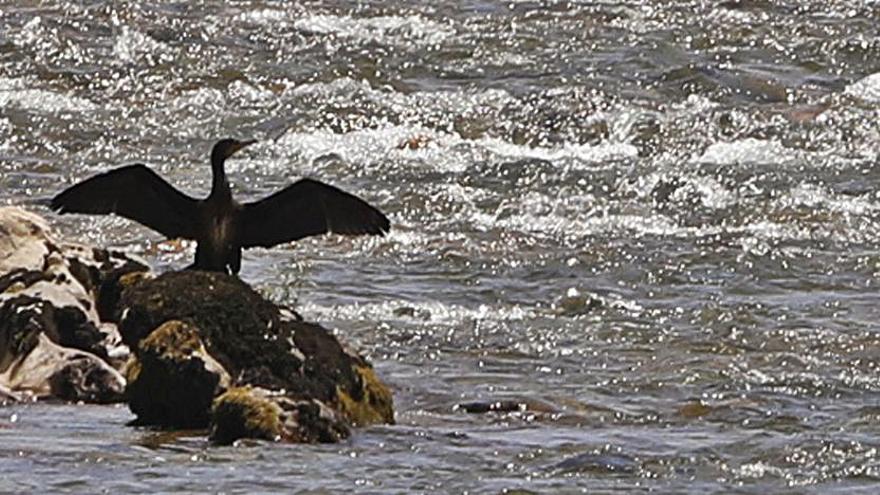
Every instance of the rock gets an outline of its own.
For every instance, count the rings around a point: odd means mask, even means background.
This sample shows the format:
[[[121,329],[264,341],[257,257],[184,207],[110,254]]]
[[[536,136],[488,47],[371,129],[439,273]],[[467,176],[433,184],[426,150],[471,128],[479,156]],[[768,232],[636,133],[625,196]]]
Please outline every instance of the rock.
[[[281,393],[274,393],[261,388],[239,387],[228,391],[216,399],[212,412],[211,440],[219,444],[229,444],[240,438],[251,438],[302,443],[331,443],[350,436],[350,430],[344,419],[337,413],[318,400],[293,400]]]
[[[26,351],[13,359],[0,375],[0,382],[11,391],[22,391],[35,398],[53,397],[64,400],[103,403],[117,402],[122,399],[125,386],[125,381],[121,374],[99,358],[91,354],[60,346],[49,339],[44,332],[34,333],[36,339],[27,344]]]
[[[359,377],[360,385],[354,389],[361,392],[360,397],[353,397],[345,388],[337,388],[337,401],[340,411],[351,421],[354,426],[362,426],[381,423],[394,424],[393,397],[388,388],[376,375],[372,367],[356,365],[355,370]]]
[[[75,344],[84,344],[76,340],[75,327],[64,327],[70,317],[70,312],[60,310],[43,300],[24,295],[0,299],[0,384],[12,391],[26,392],[38,398],[53,397],[65,400],[95,402],[109,402],[121,400],[125,382],[119,372],[96,355],[81,349],[87,345],[65,347],[58,341],[71,340]],[[71,333],[63,338],[66,332]]]
[[[0,385],[0,406],[6,405],[10,403],[19,402],[25,399],[23,395],[19,393],[13,392],[4,386]]]
[[[15,401],[29,397],[94,402],[111,402],[126,398],[139,424],[179,428],[211,427],[212,437],[217,443],[230,443],[241,437],[298,442],[335,442],[350,435],[350,426],[394,422],[393,397],[365,359],[344,347],[326,328],[305,321],[290,309],[273,305],[236,277],[218,273],[183,271],[152,277],[144,264],[119,253],[56,241],[42,218],[17,208],[0,208],[0,402]]]
[[[137,415],[139,424],[145,424],[186,428],[202,428],[208,426],[210,407],[215,396],[229,386],[230,376],[217,361],[209,355],[199,337],[199,330],[192,325],[176,320],[171,320],[161,325],[139,344],[136,352],[137,360],[129,369],[126,393],[131,410]]]
[[[557,414],[561,412],[559,408],[552,404],[535,398],[525,397],[518,399],[481,400],[459,403],[453,406],[453,411],[460,411],[471,414],[502,413],[500,414],[513,413],[522,413]]]
[[[483,414],[491,412],[502,413],[519,412],[523,412],[527,410],[527,405],[523,402],[508,400],[503,400],[494,402],[480,401],[476,401],[457,404],[453,409],[456,411],[460,410],[467,413],[474,414]]]
[[[347,436],[348,423],[355,425],[393,422],[393,403],[390,391],[376,376],[369,364],[357,354],[346,350],[328,330],[318,325],[297,320],[295,316],[266,300],[237,278],[220,273],[185,271],[164,274],[154,279],[138,281],[122,293],[120,328],[124,342],[143,350],[144,343],[153,339],[153,329],[173,320],[186,322],[196,329],[206,349],[228,372],[236,392],[229,391],[213,406],[215,438],[224,443],[232,442],[238,434],[260,438],[276,437],[289,441],[334,441]],[[162,406],[168,410],[192,409],[195,420],[138,418],[148,424],[197,423],[211,411],[200,397],[198,407],[182,406],[178,401]],[[279,415],[280,428],[255,428],[248,425],[269,423],[249,420],[252,411],[268,411],[265,401],[270,401],[282,411]],[[151,394],[146,394],[153,402],[164,399]],[[251,387],[245,390],[263,390],[267,392],[243,392],[241,387]],[[171,381],[183,381],[179,376]]]
[[[65,363],[56,369],[48,378],[51,396],[68,401],[94,403],[114,403],[123,400],[126,382],[123,376],[106,362],[93,355],[85,353],[80,353],[58,346],[62,358],[54,357],[50,359]]]
[[[0,385],[13,393],[24,393],[38,398],[54,397],[66,400],[104,402],[121,399],[121,376],[113,367],[123,366],[128,354],[115,325],[100,320],[96,299],[101,285],[110,284],[108,274],[126,271],[147,270],[146,265],[121,254],[58,241],[52,235],[45,220],[20,208],[4,207],[0,209]]]
[[[51,241],[48,234],[49,230],[47,222],[37,215],[16,207],[1,207],[0,212],[0,274],[10,273],[14,270],[39,271],[44,267],[44,263],[49,253],[58,249]]]
[[[267,391],[248,387],[237,387],[227,391],[216,399],[213,404],[212,415],[211,439],[220,444],[230,444],[239,438],[250,438],[270,440],[280,440],[283,433],[282,424],[282,417],[283,411],[279,405],[268,397]]]

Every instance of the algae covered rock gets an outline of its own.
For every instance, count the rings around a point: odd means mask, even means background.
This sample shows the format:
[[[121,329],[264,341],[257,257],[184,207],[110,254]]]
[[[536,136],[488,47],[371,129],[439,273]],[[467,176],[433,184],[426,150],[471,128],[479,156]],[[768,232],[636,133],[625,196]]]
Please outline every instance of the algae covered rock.
[[[337,388],[337,401],[339,410],[351,421],[354,426],[364,426],[372,424],[385,423],[391,424],[394,422],[393,399],[391,392],[375,373],[372,367],[366,366],[356,366],[355,370],[359,378],[359,383],[355,390],[361,392],[355,397],[351,396],[348,390],[341,387]]]
[[[283,434],[282,423],[282,409],[277,403],[269,398],[267,391],[246,387],[236,387],[225,392],[214,401],[212,413],[211,439],[220,444],[228,444],[240,438],[251,438],[269,440],[280,440]]]
[[[124,291],[120,300],[120,330],[124,341],[137,350],[138,363],[134,367],[141,375],[148,367],[142,362],[147,343],[154,347],[154,335],[170,321],[184,322],[197,332],[204,349],[228,372],[232,388],[219,397],[213,406],[202,396],[184,409],[180,404],[186,397],[172,397],[130,387],[130,401],[140,423],[179,426],[201,424],[205,416],[213,413],[213,436],[219,442],[227,443],[241,437],[268,438],[302,442],[335,441],[348,435],[348,425],[365,425],[379,422],[393,423],[393,409],[391,393],[363,358],[346,350],[328,330],[318,325],[304,322],[265,299],[237,278],[220,273],[185,271],[164,274],[154,279],[140,280]],[[142,409],[133,407],[135,403],[151,403],[152,408],[178,412],[185,409],[191,417],[156,418],[141,414]],[[277,418],[271,421],[260,420],[270,412]],[[182,381],[180,377],[166,377],[158,381]],[[222,383],[215,391],[222,392]]]
[[[229,385],[229,375],[217,361],[209,355],[200,339],[198,330],[191,325],[177,320],[172,320],[163,324],[139,343],[136,353],[137,361],[130,366],[128,373],[128,385],[126,392],[130,408],[138,417],[138,423],[173,427],[194,428],[207,427],[209,420],[208,412],[214,397]]]
[[[230,390],[217,398],[213,406],[212,417],[211,439],[218,444],[229,444],[240,438],[251,438],[302,443],[327,443],[336,442],[350,435],[350,428],[344,419],[335,411],[318,400],[294,400],[279,392],[273,392],[260,388],[238,387]]]

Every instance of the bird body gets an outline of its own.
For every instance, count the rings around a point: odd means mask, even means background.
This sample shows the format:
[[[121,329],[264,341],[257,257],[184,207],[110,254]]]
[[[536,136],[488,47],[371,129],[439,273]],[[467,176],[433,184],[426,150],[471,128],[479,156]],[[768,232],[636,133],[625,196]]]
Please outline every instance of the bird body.
[[[185,238],[197,241],[195,261],[189,268],[236,273],[241,269],[241,249],[258,246],[267,247],[329,232],[352,235],[382,235],[390,229],[390,223],[385,215],[361,199],[332,186],[310,179],[303,179],[259,201],[241,204],[233,199],[225,171],[225,160],[235,152],[254,142],[225,139],[215,144],[211,153],[212,187],[209,196],[201,200],[194,199],[176,189],[143,164],[127,165],[93,177],[72,186],[52,199],[51,208],[62,213],[117,214],[140,223],[170,238]]]
[[[241,206],[234,201],[230,204],[226,205],[206,200],[199,204],[203,228],[199,229],[196,237],[197,245],[194,267],[211,271],[224,271],[228,268],[232,273],[236,273],[240,270],[241,246],[237,241],[239,230],[238,225],[241,220]]]

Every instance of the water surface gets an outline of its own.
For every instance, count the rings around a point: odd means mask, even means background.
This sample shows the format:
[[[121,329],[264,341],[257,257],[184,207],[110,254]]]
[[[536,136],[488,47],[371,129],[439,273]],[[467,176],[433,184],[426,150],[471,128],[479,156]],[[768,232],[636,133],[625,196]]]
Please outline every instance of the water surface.
[[[339,446],[282,446],[260,443],[214,449],[195,434],[172,438],[124,426],[132,418],[125,408],[39,404],[0,408],[0,491],[125,492],[196,490],[223,492],[357,492],[714,493],[875,493],[880,482],[880,335],[875,291],[880,279],[880,172],[877,157],[880,134],[880,8],[872,1],[586,2],[346,2],[325,0],[302,2],[0,2],[0,203],[34,205],[65,186],[116,164],[144,161],[189,194],[205,195],[211,183],[206,158],[213,140],[227,136],[262,139],[228,166],[239,199],[257,199],[304,175],[324,180],[367,198],[389,214],[395,228],[387,238],[322,238],[245,254],[241,276],[275,300],[294,305],[366,354],[395,392],[398,425],[366,428]],[[159,271],[185,267],[193,252],[169,249],[157,235],[117,217],[50,216],[55,227],[72,239],[124,249],[147,258]],[[513,410],[468,415],[457,403],[519,402]]]

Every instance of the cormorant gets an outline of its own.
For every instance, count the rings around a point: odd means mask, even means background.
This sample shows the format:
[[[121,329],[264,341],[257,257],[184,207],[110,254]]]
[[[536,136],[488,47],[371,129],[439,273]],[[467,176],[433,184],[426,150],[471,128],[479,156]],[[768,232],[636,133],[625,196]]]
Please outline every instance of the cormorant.
[[[142,163],[128,165],[95,176],[70,187],[51,199],[51,208],[61,213],[116,214],[138,222],[170,238],[184,238],[198,241],[193,269],[239,273],[242,248],[259,246],[268,247],[328,232],[351,235],[384,235],[391,227],[385,214],[361,199],[332,186],[310,179],[303,179],[259,201],[241,204],[233,199],[224,168],[225,160],[239,150],[255,142],[224,139],[214,145],[211,154],[213,180],[210,195],[200,201],[179,191]]]

